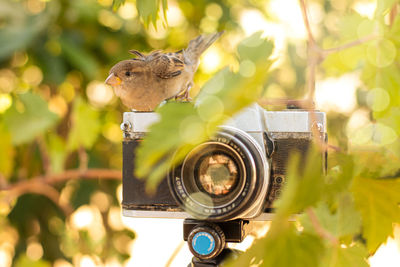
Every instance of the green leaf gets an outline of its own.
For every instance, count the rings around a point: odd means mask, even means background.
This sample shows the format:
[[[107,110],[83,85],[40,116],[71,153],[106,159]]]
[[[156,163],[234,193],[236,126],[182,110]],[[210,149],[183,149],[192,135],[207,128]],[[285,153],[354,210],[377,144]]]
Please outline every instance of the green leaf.
[[[367,58],[368,60],[371,64],[380,68],[386,67],[393,63],[396,57],[396,48],[394,44],[388,39],[382,38],[382,39],[374,41],[368,44],[366,52],[367,52]]]
[[[370,35],[374,33],[381,36],[384,27],[378,22],[363,17],[356,13],[354,13],[340,19],[338,27],[338,38],[334,40],[331,36],[326,38],[323,43],[323,48],[328,49],[333,49],[347,44]],[[359,67],[361,67],[366,60],[367,53],[366,52],[366,47],[371,42],[367,42],[329,54],[325,59],[322,64],[327,74],[335,76],[342,75]]]
[[[393,236],[393,227],[394,223],[400,223],[400,209],[399,205],[400,201],[400,178],[394,179],[372,179],[360,177],[356,177],[354,181],[351,189],[353,193],[357,209],[360,211],[363,223],[363,236],[367,241],[367,247],[370,252],[375,251],[379,246],[381,244],[386,241],[389,236]]]
[[[36,137],[44,132],[54,126],[58,119],[58,116],[54,113],[49,111],[47,103],[43,98],[36,94],[28,92],[20,95],[13,101],[13,105],[4,113],[4,122],[8,129],[11,135],[13,144],[18,145],[32,141]]]
[[[283,189],[281,197],[273,204],[275,204],[277,216],[287,217],[292,214],[301,212],[306,208],[313,205],[320,200],[323,190],[324,183],[322,165],[322,152],[315,147],[310,147],[306,157],[302,157],[298,154],[294,154],[289,160],[287,175],[287,183]]]
[[[12,139],[10,134],[3,123],[0,120],[0,174],[1,174],[6,177],[9,177],[13,169],[14,163],[14,158],[15,152],[12,143]]]
[[[352,41],[357,39],[369,33],[371,32],[366,33],[365,28],[370,29],[371,29],[370,25],[374,23],[373,22],[367,18],[362,16],[356,12],[352,12],[351,14],[346,15],[339,18],[338,25],[339,36],[341,41]],[[361,32],[359,31],[362,30]]]
[[[361,216],[355,208],[351,195],[347,194],[342,194],[339,198],[336,211],[333,214],[330,209],[326,203],[319,203],[317,207],[313,209],[317,217],[318,221],[323,228],[338,238],[359,233],[361,228]],[[315,230],[307,214],[301,214],[300,219],[301,223],[305,231],[310,232],[316,234]]]
[[[245,73],[234,73],[225,68],[219,72],[203,86],[197,100],[196,107],[189,103],[168,103],[160,108],[158,112],[161,116],[161,120],[150,128],[150,132],[142,143],[137,152],[136,165],[136,176],[148,178],[147,189],[154,189],[159,182],[167,173],[171,165],[179,162],[195,145],[205,141],[213,134],[224,121],[245,107],[250,105],[258,99],[262,86],[268,74],[268,69],[271,64],[268,58],[272,50],[272,42],[262,39],[254,49],[268,47],[269,54],[263,53],[253,62],[249,60],[249,50],[239,51],[240,58],[244,58],[249,65]],[[170,162],[175,154],[174,162]]]
[[[336,198],[338,193],[340,193],[348,189],[353,179],[355,166],[354,161],[352,156],[343,153],[337,152],[329,158],[329,162],[334,162],[334,167],[330,168],[327,175],[325,179],[324,191],[323,196],[325,200],[329,201]]]
[[[389,94],[390,98],[390,106],[400,106],[400,91],[397,89],[400,88],[400,70],[396,63],[391,64],[385,67],[378,67],[368,62],[364,68],[361,75],[361,79],[366,86],[371,89],[376,88],[381,88],[385,90]]]
[[[397,177],[398,175],[400,163],[400,159],[398,155],[393,153],[386,149],[380,149],[382,150],[358,151],[354,151],[353,154],[354,159],[357,164],[355,170],[355,175],[361,177],[367,178],[386,177]],[[373,157],[373,160],[370,158]]]
[[[148,27],[151,23],[156,29],[157,20],[159,17],[158,12],[159,14],[160,5],[162,4],[164,15],[167,9],[167,2],[168,1],[164,0],[162,2],[159,0],[138,0],[136,1],[136,5],[138,12],[139,16],[141,17],[143,21],[145,26]]]
[[[32,260],[25,255],[22,255],[16,260],[15,267],[49,267],[52,265],[48,262],[43,260]]]
[[[151,126],[150,131],[142,143],[137,152],[137,162],[141,162],[137,166],[136,174],[140,177],[147,175],[154,177],[155,181],[151,179],[148,181],[153,187],[157,185],[159,177],[165,175],[170,166],[168,160],[164,160],[166,156],[171,160],[172,153],[182,146],[182,138],[180,135],[181,127],[185,127],[182,131],[182,135],[185,135],[184,131],[190,131],[196,127],[200,122],[192,103],[168,103],[157,110],[161,117],[160,122]],[[183,122],[185,118],[192,119],[191,124],[183,126]],[[192,136],[188,135],[186,139],[203,138],[199,134],[203,133],[198,132],[199,136],[194,135]],[[154,166],[162,159],[164,159],[163,165]],[[190,146],[190,139],[186,145]],[[160,173],[157,172],[158,169]]]
[[[295,227],[287,222],[284,222],[279,225],[273,225],[265,238],[256,240],[252,247],[238,258],[228,262],[226,266],[259,266],[266,267],[289,266],[303,267],[318,266],[324,250],[322,242],[317,236],[306,233],[300,233],[296,231]]]
[[[366,260],[368,256],[368,252],[364,246],[359,244],[353,245],[355,246],[345,248],[345,247],[338,246],[330,247],[324,255],[321,266],[328,267],[368,267],[369,265]]]
[[[351,48],[340,51],[335,53],[329,54],[323,62],[322,65],[326,72],[327,76],[337,76],[342,75],[350,71],[352,71],[361,66],[363,61],[365,61],[366,54],[364,45],[358,45],[360,46],[355,46]]]
[[[250,60],[254,62],[257,61],[260,57],[264,58],[268,58],[271,53],[272,53],[273,47],[272,43],[270,42],[264,41],[261,36],[263,32],[256,32],[256,33],[252,35],[244,40],[239,44],[237,49],[239,56],[240,60],[246,60],[246,59]]]
[[[76,98],[72,112],[71,120],[72,126],[68,136],[67,147],[68,150],[73,150],[77,149],[81,146],[87,148],[91,148],[95,142],[99,134],[100,128],[99,113],[92,108],[81,98]]]
[[[118,8],[123,5],[126,1],[127,0],[113,0],[112,4],[112,8],[114,12],[117,11]]]

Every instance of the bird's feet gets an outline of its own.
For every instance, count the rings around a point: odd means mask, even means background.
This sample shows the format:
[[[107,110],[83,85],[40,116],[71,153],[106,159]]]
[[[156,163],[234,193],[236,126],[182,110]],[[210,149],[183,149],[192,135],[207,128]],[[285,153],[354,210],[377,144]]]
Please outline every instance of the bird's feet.
[[[176,96],[175,99],[176,101],[185,102],[191,102],[192,100],[192,99],[189,95],[189,90],[185,90],[184,92]]]

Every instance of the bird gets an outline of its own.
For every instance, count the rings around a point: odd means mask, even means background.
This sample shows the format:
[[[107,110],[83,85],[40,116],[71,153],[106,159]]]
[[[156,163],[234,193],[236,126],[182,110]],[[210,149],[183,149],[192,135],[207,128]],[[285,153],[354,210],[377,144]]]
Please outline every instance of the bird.
[[[189,91],[193,84],[193,77],[198,67],[201,54],[217,40],[223,32],[218,32],[213,34],[201,35],[190,41],[187,48],[171,53],[164,53],[160,50],[154,51],[146,55],[136,50],[130,50],[128,51],[136,57],[126,60],[120,61],[111,68],[105,83],[113,87],[116,95],[120,98],[123,104],[130,109],[138,111],[153,111],[162,101],[174,98],[178,100],[186,101],[190,100],[189,95]]]

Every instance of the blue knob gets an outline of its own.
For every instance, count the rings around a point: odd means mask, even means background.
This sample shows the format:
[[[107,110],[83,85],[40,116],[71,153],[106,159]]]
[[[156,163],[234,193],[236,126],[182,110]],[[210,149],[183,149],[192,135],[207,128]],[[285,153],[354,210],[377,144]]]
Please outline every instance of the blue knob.
[[[215,240],[211,234],[207,232],[199,232],[194,235],[194,236],[192,240],[192,246],[193,248],[198,254],[203,255],[208,255],[212,253],[214,251],[215,247]]]

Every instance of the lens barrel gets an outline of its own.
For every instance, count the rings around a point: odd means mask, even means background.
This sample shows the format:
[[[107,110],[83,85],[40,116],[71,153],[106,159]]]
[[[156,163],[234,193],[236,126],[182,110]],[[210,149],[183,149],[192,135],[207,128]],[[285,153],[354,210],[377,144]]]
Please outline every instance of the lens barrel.
[[[249,134],[238,129],[225,127],[215,137],[208,141],[199,145],[189,152],[181,165],[174,167],[170,173],[168,179],[170,190],[176,201],[189,213],[195,218],[219,221],[245,217],[256,209],[260,211],[268,185],[269,172],[266,157],[259,145]]]

